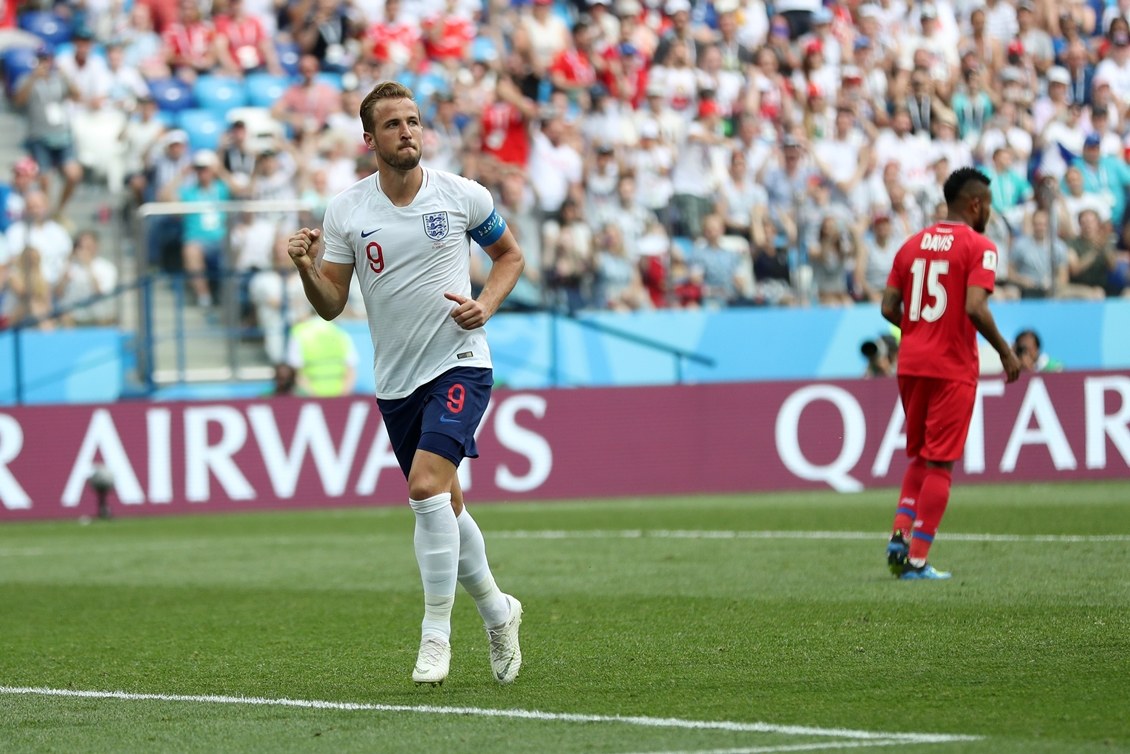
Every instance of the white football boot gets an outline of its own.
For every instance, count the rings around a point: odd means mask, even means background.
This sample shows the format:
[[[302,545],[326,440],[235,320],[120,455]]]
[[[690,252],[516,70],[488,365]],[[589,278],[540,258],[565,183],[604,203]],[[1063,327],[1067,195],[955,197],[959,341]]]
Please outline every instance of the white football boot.
[[[519,643],[519,627],[521,623],[523,611],[522,604],[515,598],[509,595],[504,595],[510,607],[510,616],[506,622],[495,628],[487,628],[491,666],[496,679],[503,684],[508,684],[514,681],[518,674],[522,663],[522,655]]]
[[[421,640],[419,651],[412,677],[417,684],[430,684],[434,686],[441,685],[448,675],[451,656],[451,650],[450,643],[440,637],[428,635]]]

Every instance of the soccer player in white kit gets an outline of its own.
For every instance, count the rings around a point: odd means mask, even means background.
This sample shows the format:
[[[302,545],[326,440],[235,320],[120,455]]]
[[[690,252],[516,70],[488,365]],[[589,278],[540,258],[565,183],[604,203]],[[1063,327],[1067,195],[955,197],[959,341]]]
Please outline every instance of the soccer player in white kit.
[[[464,505],[456,471],[461,458],[478,456],[473,436],[487,404],[493,379],[484,326],[512,289],[523,268],[523,254],[504,220],[496,214],[490,193],[479,184],[456,175],[420,167],[423,122],[411,91],[396,82],[381,82],[365,97],[359,109],[366,146],[375,153],[379,172],[354,184],[329,201],[322,230],[302,228],[290,237],[287,250],[302,279],[306,294],[319,316],[333,320],[345,307],[354,270],[360,279],[373,345],[377,404],[408,484],[409,502],[415,514],[414,546],[424,588],[425,608],[419,652],[413,674],[415,683],[440,684],[448,676],[450,661],[450,619],[457,581],[472,595],[486,626],[492,671],[501,684],[515,680],[522,662],[518,637],[523,605],[497,587],[487,561],[483,536]],[[471,237],[494,261],[479,298],[471,298],[469,269]],[[318,259],[317,240],[324,241],[324,253]]]

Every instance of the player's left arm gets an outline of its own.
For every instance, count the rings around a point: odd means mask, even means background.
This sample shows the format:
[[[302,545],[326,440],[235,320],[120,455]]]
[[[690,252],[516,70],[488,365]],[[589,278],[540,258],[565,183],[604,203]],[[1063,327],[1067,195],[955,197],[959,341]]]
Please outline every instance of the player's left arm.
[[[999,259],[995,246],[986,239],[982,239],[988,248],[982,251],[975,247],[971,249],[971,260],[967,277],[965,312],[976,329],[1001,357],[1002,365],[1008,383],[1014,382],[1018,378],[1020,367],[1019,361],[1011,346],[1000,333],[987,303],[995,285],[995,277]]]
[[[977,284],[972,284],[967,287],[966,302],[966,313],[976,329],[989,343],[1000,356],[1007,383],[1012,383],[1018,378],[1020,370],[1020,362],[1013,349],[1000,333],[988,305],[988,301],[991,291]]]
[[[493,210],[485,222],[471,232],[472,238],[477,241],[492,260],[492,266],[483,287],[477,299],[473,299],[451,292],[446,292],[445,297],[457,304],[451,315],[458,325],[467,330],[482,327],[498,309],[517,282],[524,267],[524,257],[516,239],[501,217]]]

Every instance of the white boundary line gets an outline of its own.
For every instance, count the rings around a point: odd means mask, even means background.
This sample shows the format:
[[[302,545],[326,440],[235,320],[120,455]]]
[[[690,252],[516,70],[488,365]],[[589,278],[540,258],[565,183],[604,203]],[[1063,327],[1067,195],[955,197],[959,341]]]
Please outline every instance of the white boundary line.
[[[187,695],[45,688],[0,686],[0,695],[46,696],[88,699],[107,699],[129,701],[154,701],[283,707],[324,710],[392,712],[440,715],[447,715],[573,723],[616,723],[641,727],[692,730],[705,730],[841,738],[849,741],[814,744],[798,744],[790,746],[853,748],[861,746],[883,746],[897,744],[949,743],[981,740],[980,736],[918,733],[889,733],[847,729],[768,724],[760,722],[706,721],[644,716],[615,716],[573,713],[559,713],[531,710],[341,702],[279,698],[248,697],[219,695]],[[778,747],[728,750],[719,750],[733,753],[804,750]]]
[[[632,754],[774,754],[786,752],[797,752],[837,750],[880,747],[884,746],[907,745],[907,741],[897,740],[876,740],[867,742],[827,742],[808,744],[789,744],[777,746],[733,748],[723,749],[650,752],[637,752]]]

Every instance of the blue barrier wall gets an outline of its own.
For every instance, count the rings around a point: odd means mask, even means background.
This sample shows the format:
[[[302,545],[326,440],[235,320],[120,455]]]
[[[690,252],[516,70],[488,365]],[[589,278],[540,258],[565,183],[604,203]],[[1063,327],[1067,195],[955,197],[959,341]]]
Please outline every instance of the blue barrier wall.
[[[717,311],[662,311],[628,314],[596,313],[584,315],[584,320],[716,360],[713,367],[678,361],[674,356],[585,327],[568,319],[547,314],[499,314],[487,324],[498,383],[515,388],[675,383],[680,375],[685,382],[721,382],[781,379],[846,378],[860,376],[865,368],[859,345],[888,331],[876,305],[862,305],[840,309],[736,309]],[[113,329],[93,328],[54,332],[23,332],[21,340],[25,403],[98,402],[119,398],[123,383],[123,333]],[[1130,298],[1103,302],[1011,302],[992,305],[1002,333],[1009,339],[1028,326],[1040,333],[1045,351],[1071,369],[1130,369]],[[249,385],[183,385],[159,397],[220,399],[261,394],[269,384]],[[357,393],[372,394],[371,345],[365,322],[343,322],[361,353]],[[15,400],[14,334],[0,332],[0,406]]]
[[[859,345],[889,331],[876,306],[861,305],[847,308],[778,309],[734,309],[718,311],[661,311],[626,314],[598,313],[583,315],[586,320],[715,359],[713,368],[685,361],[682,374],[686,382],[720,382],[779,379],[848,378],[862,375],[865,364]],[[515,389],[589,385],[664,384],[675,382],[679,367],[674,357],[547,314],[499,314],[487,324],[497,381]],[[1105,302],[1029,301],[993,304],[992,310],[1003,335],[1010,340],[1021,329],[1034,328],[1040,335],[1046,352],[1072,369],[1116,369],[1130,367],[1130,299]],[[364,322],[347,323],[361,354],[371,354],[369,335]],[[358,393],[372,390],[371,374],[359,374]]]
[[[84,328],[69,330],[47,331],[0,332],[0,405],[11,405],[17,401],[16,364],[21,365],[23,400],[24,404],[105,402],[115,400],[121,395],[123,386],[123,332],[112,328]]]

